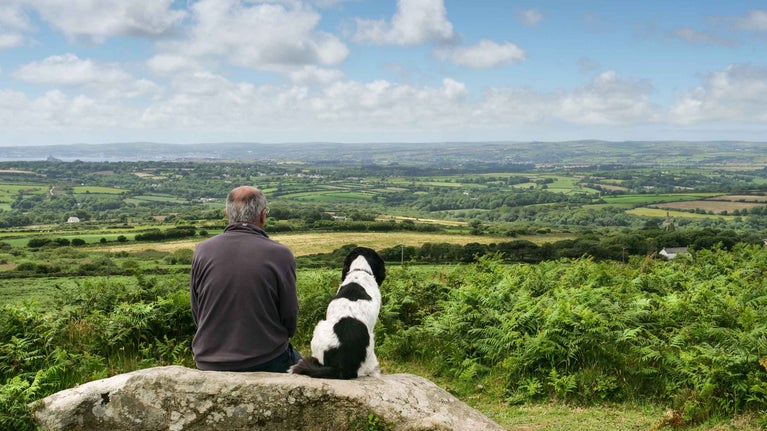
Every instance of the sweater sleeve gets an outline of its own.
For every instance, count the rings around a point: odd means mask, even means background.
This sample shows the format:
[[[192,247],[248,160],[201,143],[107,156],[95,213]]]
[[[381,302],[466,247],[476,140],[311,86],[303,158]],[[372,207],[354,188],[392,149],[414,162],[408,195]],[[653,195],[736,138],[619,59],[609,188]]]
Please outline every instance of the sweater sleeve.
[[[198,318],[199,304],[196,285],[198,278],[196,265],[193,263],[190,273],[190,284],[189,288],[190,294],[190,303],[193,320],[196,326],[198,326]]]
[[[279,310],[282,325],[287,329],[289,337],[293,337],[296,331],[297,325],[297,319],[299,308],[296,283],[296,263],[292,253],[288,250],[289,259],[285,258],[289,263],[285,265],[284,271],[282,273],[279,281],[280,303]]]

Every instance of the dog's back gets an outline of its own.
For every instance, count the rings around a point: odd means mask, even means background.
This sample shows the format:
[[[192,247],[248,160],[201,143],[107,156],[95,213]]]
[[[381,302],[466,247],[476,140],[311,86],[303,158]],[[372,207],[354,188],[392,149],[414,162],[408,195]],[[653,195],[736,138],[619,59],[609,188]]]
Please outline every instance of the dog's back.
[[[346,257],[342,274],[343,281],[327,310],[326,319],[319,322],[315,328],[311,344],[313,356],[303,360],[291,368],[291,372],[319,378],[350,379],[360,376],[378,374],[378,362],[374,352],[373,331],[381,303],[379,286],[385,277],[384,263],[380,256],[371,249],[358,247]]]

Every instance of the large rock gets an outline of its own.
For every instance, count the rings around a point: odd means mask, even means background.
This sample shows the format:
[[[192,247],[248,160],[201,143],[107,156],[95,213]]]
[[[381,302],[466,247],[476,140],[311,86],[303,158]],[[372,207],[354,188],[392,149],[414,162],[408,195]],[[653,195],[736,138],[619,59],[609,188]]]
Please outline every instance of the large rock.
[[[227,430],[268,430],[272,431],[384,429],[397,430],[503,430],[500,426],[426,379],[406,374],[383,375],[379,378],[366,377],[348,381],[317,379],[292,374],[208,372],[177,366],[146,369],[84,384],[75,388],[59,392],[32,404],[36,420],[44,430]]]

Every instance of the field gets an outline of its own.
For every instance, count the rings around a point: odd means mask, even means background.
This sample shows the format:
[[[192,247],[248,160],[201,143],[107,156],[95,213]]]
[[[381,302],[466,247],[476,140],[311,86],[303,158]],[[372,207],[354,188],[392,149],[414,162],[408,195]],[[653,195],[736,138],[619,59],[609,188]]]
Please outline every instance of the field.
[[[626,194],[614,196],[606,196],[601,198],[607,203],[616,204],[648,204],[666,202],[675,202],[694,201],[718,195],[713,193],[697,193],[693,194],[687,193],[670,193],[668,194]]]
[[[701,325],[752,318],[754,332],[763,326],[752,313],[764,303],[756,294],[736,312],[728,311],[737,292],[761,286],[760,282],[744,284],[732,293],[701,291],[680,308],[681,285],[700,290],[721,281],[716,259],[700,270],[702,283],[693,283],[687,270],[671,270],[671,265],[702,264],[713,244],[725,244],[720,260],[727,263],[734,242],[767,236],[767,216],[760,211],[767,203],[767,173],[748,167],[683,167],[680,156],[667,167],[603,167],[571,162],[566,164],[472,165],[473,156],[436,165],[408,165],[409,157],[389,166],[326,164],[267,162],[241,163],[31,163],[0,171],[0,305],[47,302],[66,293],[89,292],[99,301],[110,288],[163,285],[179,289],[174,300],[185,301],[192,250],[207,237],[222,232],[224,199],[233,184],[255,184],[266,190],[270,209],[266,230],[271,238],[289,247],[304,266],[298,268],[302,295],[338,276],[338,270],[323,272],[330,252],[354,244],[387,251],[392,275],[387,281],[387,309],[379,324],[393,336],[381,346],[385,372],[409,372],[426,376],[513,431],[616,430],[646,430],[659,425],[673,400],[649,394],[613,398],[632,366],[613,376],[615,362],[594,366],[608,349],[612,355],[622,355],[626,344],[636,342],[637,354],[625,358],[648,367],[679,365],[677,339],[665,340],[649,352],[647,343],[658,338],[636,336],[632,325],[605,330],[616,318],[606,313],[594,319],[596,309],[631,290],[651,298],[617,305],[602,312],[637,311],[637,323],[664,297],[656,316],[668,314],[668,334],[700,308],[723,302],[725,319],[702,318]],[[728,410],[686,430],[757,430],[765,420],[756,413],[732,415]],[[736,336],[711,341],[712,351],[695,339],[683,359],[705,355],[691,377],[728,359],[715,355],[718,346],[738,340]],[[693,260],[668,263],[651,259],[653,249],[691,244]],[[410,261],[404,252],[428,243],[459,245],[488,251],[457,258],[440,251],[458,247],[426,247],[434,257],[415,253]],[[541,373],[502,378],[532,351],[555,345],[543,338],[560,335],[554,350],[544,352],[526,371]],[[536,325],[524,326],[534,302],[551,294],[558,283],[563,295],[538,310],[540,331],[521,336]],[[138,234],[177,228],[194,230],[182,239],[136,240]],[[569,365],[582,350],[573,344],[578,335],[595,350],[577,367]],[[694,404],[701,396],[720,397],[725,392],[696,392],[681,400]],[[510,244],[505,258],[479,245]],[[662,229],[667,214],[679,223],[674,233]],[[565,377],[595,384],[573,391]],[[669,393],[698,381],[658,386]],[[123,321],[123,306],[102,322]],[[523,343],[537,339],[514,359],[509,355]],[[561,327],[544,328],[556,318],[571,320]],[[142,344],[162,335],[146,333],[134,345]],[[596,397],[586,403],[568,402],[586,394]],[[577,332],[586,324],[605,324],[585,333]],[[429,347],[443,341],[436,359]],[[759,378],[761,369],[752,367],[748,378]],[[630,267],[642,268],[615,282]],[[763,268],[756,267],[742,274],[763,274]],[[179,317],[187,316],[187,304],[180,304]],[[721,290],[743,281],[735,276]],[[178,327],[178,316],[168,320],[171,329]],[[661,369],[659,380],[676,375]],[[50,240],[48,245],[33,245],[31,240]],[[64,223],[75,214],[82,223]],[[651,360],[655,354],[674,360]],[[308,302],[316,307],[323,295]],[[569,373],[551,376],[551,369]],[[467,333],[449,333],[459,327]],[[752,394],[756,406],[763,400]]]
[[[667,215],[672,218],[679,218],[703,220],[717,219],[721,218],[726,220],[735,217],[728,215],[700,214],[686,211],[676,211],[658,208],[643,207],[637,208],[626,211],[626,213],[642,217],[652,217],[665,219]]]
[[[764,203],[743,202],[727,200],[696,200],[692,201],[671,202],[669,203],[652,205],[651,208],[657,208],[673,210],[688,211],[702,211],[711,214],[731,214],[734,212],[746,211],[757,207],[764,207]]]
[[[348,244],[371,247],[378,250],[402,245],[409,246],[420,246],[426,243],[443,243],[463,245],[470,243],[479,243],[484,244],[505,242],[510,241],[509,237],[402,232],[390,233],[360,232],[340,233],[301,233],[273,234],[269,237],[287,246],[292,250],[295,256],[303,256],[316,254],[327,253]],[[185,248],[193,249],[202,239],[184,241],[174,241],[159,243],[151,243],[111,244],[107,246],[94,245],[92,251],[111,252],[134,252],[143,250],[172,251]],[[538,244],[571,238],[572,235],[556,234],[558,235],[538,235],[520,236],[513,239],[528,240]]]

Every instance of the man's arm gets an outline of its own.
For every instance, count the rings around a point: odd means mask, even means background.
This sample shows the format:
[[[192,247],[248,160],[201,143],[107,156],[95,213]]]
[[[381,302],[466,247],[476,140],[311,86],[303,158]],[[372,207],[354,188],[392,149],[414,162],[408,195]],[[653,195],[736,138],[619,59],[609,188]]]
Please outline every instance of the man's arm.
[[[288,251],[286,258],[287,261],[285,265],[279,281],[280,301],[279,307],[280,313],[281,323],[288,330],[289,337],[293,337],[296,331],[299,306],[297,294],[296,279],[296,264],[292,252]]]
[[[190,301],[192,316],[196,327],[198,324],[198,317],[199,303],[196,286],[197,282],[197,273],[196,256],[194,256],[190,274]]]

